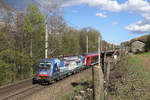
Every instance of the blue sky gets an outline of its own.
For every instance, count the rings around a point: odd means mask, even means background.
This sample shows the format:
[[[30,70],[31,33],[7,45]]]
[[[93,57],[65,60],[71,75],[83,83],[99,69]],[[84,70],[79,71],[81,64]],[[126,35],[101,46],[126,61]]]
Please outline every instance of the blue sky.
[[[64,18],[69,25],[78,28],[76,29],[80,29],[84,27],[91,27],[96,29],[99,30],[104,40],[105,40],[112,43],[117,43],[117,44],[121,42],[130,40],[130,39],[144,35],[150,33],[150,0],[58,0],[59,1],[61,1],[61,6]],[[20,8],[23,7],[18,5],[28,5],[30,1],[31,0],[3,0],[10,4],[12,4],[16,5],[16,7]],[[57,1],[57,0],[34,0],[42,4],[46,3],[47,4],[53,4],[50,2],[54,1],[53,2]]]
[[[107,18],[103,18],[96,16],[97,11],[98,12],[102,12],[104,11],[97,9],[99,8],[93,7],[94,8],[87,6],[89,5],[80,5],[82,6],[78,6],[68,7],[64,9],[64,17],[67,23],[72,26],[77,28],[80,29],[84,27],[92,27],[100,31],[101,34],[104,40],[109,41],[107,42],[119,43],[123,41],[126,41],[139,36],[144,35],[142,34],[137,34],[131,33],[131,31],[126,30],[124,27],[128,26],[131,23],[133,23],[141,19],[141,16],[140,16],[136,14],[131,14],[127,12],[123,12],[115,13],[105,11],[108,13],[108,17]]]

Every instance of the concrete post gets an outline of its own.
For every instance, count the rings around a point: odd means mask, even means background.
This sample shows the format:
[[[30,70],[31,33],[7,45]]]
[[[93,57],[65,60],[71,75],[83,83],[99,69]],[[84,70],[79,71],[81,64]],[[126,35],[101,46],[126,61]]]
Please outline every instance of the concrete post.
[[[48,57],[48,26],[46,21],[45,28],[45,59],[49,58]]]

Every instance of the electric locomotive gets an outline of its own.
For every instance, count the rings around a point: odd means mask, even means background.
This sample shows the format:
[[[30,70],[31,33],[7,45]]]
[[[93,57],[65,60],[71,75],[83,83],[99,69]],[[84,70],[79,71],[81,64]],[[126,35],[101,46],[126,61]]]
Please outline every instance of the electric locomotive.
[[[66,57],[58,59],[59,58],[51,59],[41,59],[41,60],[37,67],[37,75],[36,73],[35,77],[33,77],[32,81],[33,85],[35,83],[45,83],[45,82],[49,83],[53,81],[61,79],[65,76],[72,74],[81,70],[85,68],[85,67],[83,56],[77,57],[79,56],[69,56],[71,57]]]
[[[60,71],[59,69],[60,69],[58,65],[59,65],[61,61],[60,60],[56,58],[57,59],[41,59],[41,60],[37,67],[37,74],[36,75],[32,80],[33,85],[35,83],[37,83],[48,82],[48,83],[54,79],[55,77]]]

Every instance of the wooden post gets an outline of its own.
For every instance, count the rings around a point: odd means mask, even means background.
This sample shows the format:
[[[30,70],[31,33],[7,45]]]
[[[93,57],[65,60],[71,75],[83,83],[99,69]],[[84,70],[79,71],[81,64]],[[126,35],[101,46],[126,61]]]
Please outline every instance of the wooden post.
[[[106,72],[107,72],[107,64],[106,64],[107,57],[106,57],[106,51],[104,52],[104,80],[106,78]],[[107,50],[107,49],[106,49]]]
[[[93,100],[103,100],[104,96],[104,91],[103,86],[104,82],[104,78],[101,65],[100,62],[101,61],[100,58],[101,60],[100,55],[101,51],[100,53],[100,46],[101,48],[100,43],[100,37],[98,37],[98,54],[99,52],[98,61],[98,66],[94,66],[92,69],[93,84]]]
[[[110,61],[108,61],[107,68],[106,76],[107,84],[109,82],[110,70]]]
[[[120,60],[122,56],[122,46],[120,49]]]
[[[100,55],[101,57],[101,42],[100,44],[101,40],[99,35],[98,40],[98,63],[99,67],[101,64],[100,63],[101,59]]]
[[[86,37],[86,52],[88,55],[88,34]]]
[[[103,100],[104,96],[104,90],[103,86],[104,82],[103,73],[101,67],[102,66],[94,66],[93,71],[93,75],[94,73],[93,77],[93,81],[94,85],[93,83],[94,88],[93,86],[94,91],[92,92],[94,92],[93,96],[94,98],[92,99],[97,100]]]
[[[104,73],[104,65],[105,61],[103,60],[105,60],[104,56],[106,55],[104,54],[102,54],[101,57],[101,65],[103,73]]]

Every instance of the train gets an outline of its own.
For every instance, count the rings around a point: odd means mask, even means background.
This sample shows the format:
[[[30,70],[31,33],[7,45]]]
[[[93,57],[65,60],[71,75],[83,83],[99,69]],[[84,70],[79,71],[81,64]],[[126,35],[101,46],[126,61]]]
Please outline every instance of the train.
[[[72,56],[56,58],[48,59],[41,59],[39,64],[37,66],[37,71],[36,75],[32,78],[32,84],[39,83],[48,83],[48,84],[54,81],[56,81],[64,78],[65,77],[70,75],[81,71],[82,70],[89,68],[90,66],[98,63],[98,53],[88,53],[90,54],[85,54],[77,56]]]
[[[65,77],[81,71],[85,69],[89,68],[94,65],[97,64],[98,64],[98,58],[99,54],[97,53],[87,53],[89,54],[84,54],[77,56],[73,56],[61,57],[49,59],[41,59],[39,64],[37,66],[37,71],[36,75],[32,78],[32,84],[38,83],[42,84],[40,83],[48,83],[48,84],[53,82],[56,81],[57,81],[64,78]],[[107,55],[111,55],[115,52],[108,52]],[[101,53],[101,58],[103,58],[104,54],[105,53]]]

